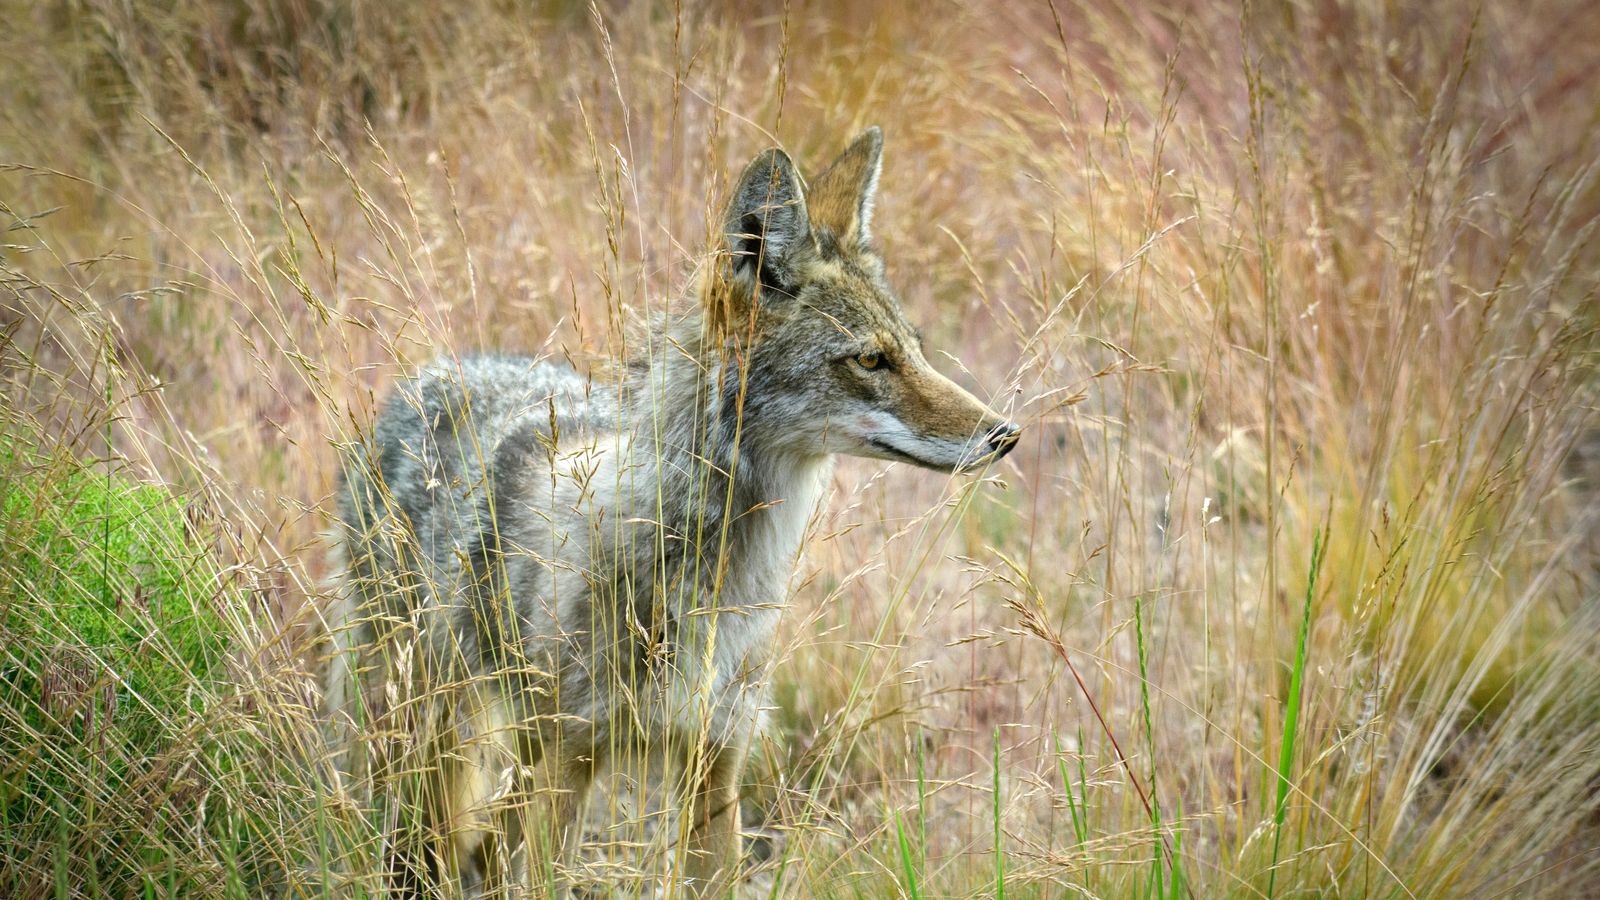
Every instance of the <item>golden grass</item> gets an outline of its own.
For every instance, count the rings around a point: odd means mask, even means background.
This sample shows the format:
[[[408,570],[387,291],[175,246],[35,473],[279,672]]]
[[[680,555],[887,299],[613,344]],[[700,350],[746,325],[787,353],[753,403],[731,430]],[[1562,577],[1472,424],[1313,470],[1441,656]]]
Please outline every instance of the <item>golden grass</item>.
[[[1592,96],[1600,12],[1577,0],[1508,5],[940,4],[913,13],[898,4],[394,4],[63,1],[1,4],[0,79],[10,94],[0,110],[0,372],[7,434],[42,434],[73,455],[172,486],[218,522],[218,566],[234,566],[239,692],[209,721],[260,742],[260,754],[234,749],[197,805],[227,806],[245,838],[153,825],[150,890],[316,895],[338,856],[371,853],[374,827],[320,793],[310,689],[337,444],[360,434],[392,376],[444,349],[511,348],[567,356],[586,369],[622,353],[639,321],[678,302],[730,172],[773,142],[815,165],[868,123],[888,137],[877,229],[908,309],[956,374],[1026,423],[1024,443],[989,484],[967,484],[857,460],[842,465],[799,572],[774,682],[781,709],[752,769],[749,818],[782,835],[755,886],[765,896],[991,896],[1001,857],[1007,895],[1553,896],[1600,892],[1600,468],[1596,468],[1597,130]],[[79,874],[126,818],[107,816],[0,846],[1,893],[87,895]],[[1276,875],[1272,840],[1281,740],[1315,530],[1327,546],[1312,598],[1303,693]],[[613,854],[612,886],[643,885],[652,864]],[[5,604],[27,594],[8,569]]]

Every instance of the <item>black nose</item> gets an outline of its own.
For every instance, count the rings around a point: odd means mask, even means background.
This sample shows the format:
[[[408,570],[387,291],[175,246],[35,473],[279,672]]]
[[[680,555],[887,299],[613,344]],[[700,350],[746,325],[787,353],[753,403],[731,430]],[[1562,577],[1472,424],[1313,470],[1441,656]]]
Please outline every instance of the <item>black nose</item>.
[[[1006,422],[994,428],[989,434],[986,442],[992,460],[999,460],[1013,449],[1020,437],[1021,428],[1014,423]]]

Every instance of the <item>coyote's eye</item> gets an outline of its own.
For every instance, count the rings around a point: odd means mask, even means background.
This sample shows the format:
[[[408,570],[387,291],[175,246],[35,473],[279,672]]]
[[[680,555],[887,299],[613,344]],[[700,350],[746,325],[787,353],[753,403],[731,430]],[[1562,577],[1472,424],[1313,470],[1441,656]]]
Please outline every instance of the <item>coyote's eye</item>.
[[[868,351],[855,357],[855,363],[864,369],[871,370],[879,368],[883,363],[882,355],[876,351]]]

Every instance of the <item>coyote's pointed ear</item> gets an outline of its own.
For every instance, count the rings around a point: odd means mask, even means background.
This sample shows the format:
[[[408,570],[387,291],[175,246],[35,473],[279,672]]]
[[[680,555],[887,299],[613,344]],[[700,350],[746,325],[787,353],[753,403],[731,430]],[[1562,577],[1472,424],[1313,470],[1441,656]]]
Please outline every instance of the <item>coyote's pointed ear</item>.
[[[881,167],[882,135],[879,127],[873,126],[858,135],[850,145],[814,182],[808,200],[811,217],[817,228],[827,228],[842,247],[864,246],[870,242],[870,224]]]
[[[734,277],[786,291],[793,285],[797,262],[814,245],[805,197],[798,174],[790,157],[780,149],[772,148],[758,155],[746,168],[737,185],[725,219],[725,229]]]

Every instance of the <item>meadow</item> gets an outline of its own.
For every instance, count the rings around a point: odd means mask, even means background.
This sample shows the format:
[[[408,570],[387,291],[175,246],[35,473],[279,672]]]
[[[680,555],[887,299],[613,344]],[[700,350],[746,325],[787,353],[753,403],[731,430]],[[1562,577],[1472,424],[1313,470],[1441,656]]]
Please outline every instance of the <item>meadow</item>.
[[[393,893],[380,863],[392,823],[333,789],[317,711],[330,582],[327,543],[341,447],[361,438],[394,377],[441,354],[491,349],[543,354],[591,372],[625,355],[650,317],[679,308],[737,170],[759,149],[782,145],[810,172],[867,125],[883,127],[886,153],[875,228],[896,286],[941,369],[1025,426],[1018,450],[978,479],[846,459],[810,527],[772,674],[774,710],[745,784],[750,897],[1600,897],[1600,111],[1600,7],[1578,0],[1510,4],[1337,2],[718,3],[0,0],[0,776],[0,895],[24,897],[331,896]],[[590,827],[581,878],[592,896],[650,896],[661,887],[664,830],[639,774],[622,771]]]

